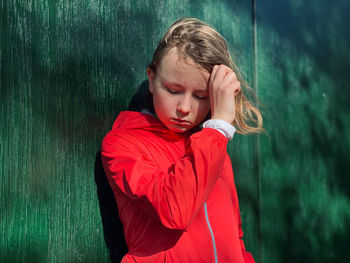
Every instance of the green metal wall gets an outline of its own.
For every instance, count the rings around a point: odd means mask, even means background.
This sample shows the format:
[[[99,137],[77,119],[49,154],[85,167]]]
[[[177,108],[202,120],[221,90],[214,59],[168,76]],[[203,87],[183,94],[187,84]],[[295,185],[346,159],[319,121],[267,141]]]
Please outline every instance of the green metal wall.
[[[145,70],[159,39],[169,25],[179,17],[190,16],[202,19],[215,26],[227,40],[250,84],[257,90],[263,106],[267,134],[256,136],[236,136],[228,149],[232,158],[239,195],[247,249],[253,253],[257,262],[350,262],[350,255],[347,250],[350,243],[350,102],[349,74],[350,68],[350,3],[346,0],[333,1],[317,0],[302,1],[298,0],[215,1],[211,0],[193,1],[177,0],[171,1],[149,0],[136,1],[86,0],[1,0],[0,82],[1,86],[0,123],[0,262],[108,262],[108,253],[104,244],[102,227],[93,175],[95,156],[103,136],[107,133],[119,111],[125,109],[137,88],[146,77]]]

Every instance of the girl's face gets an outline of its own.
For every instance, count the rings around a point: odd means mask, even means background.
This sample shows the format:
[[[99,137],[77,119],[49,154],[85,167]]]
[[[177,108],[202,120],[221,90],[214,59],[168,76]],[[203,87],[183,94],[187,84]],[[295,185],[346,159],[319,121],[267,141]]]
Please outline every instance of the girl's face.
[[[209,95],[208,88],[209,73],[195,64],[191,59],[183,59],[178,56],[176,49],[173,49],[163,57],[155,73],[148,67],[147,72],[149,79],[149,87],[150,91],[153,95],[153,102],[155,111],[158,117],[167,128],[175,132],[184,132],[198,125],[207,115],[210,109]]]

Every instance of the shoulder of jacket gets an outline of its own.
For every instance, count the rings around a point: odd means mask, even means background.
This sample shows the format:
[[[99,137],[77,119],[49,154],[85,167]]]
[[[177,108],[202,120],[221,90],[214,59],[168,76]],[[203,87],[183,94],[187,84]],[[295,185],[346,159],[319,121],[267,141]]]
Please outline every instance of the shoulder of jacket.
[[[138,148],[139,148],[141,144],[141,140],[138,137],[132,130],[122,129],[115,129],[110,131],[109,131],[105,136],[102,141],[102,148],[106,148],[103,146],[116,146],[120,148],[124,147],[122,146],[129,147],[133,147],[133,145]]]

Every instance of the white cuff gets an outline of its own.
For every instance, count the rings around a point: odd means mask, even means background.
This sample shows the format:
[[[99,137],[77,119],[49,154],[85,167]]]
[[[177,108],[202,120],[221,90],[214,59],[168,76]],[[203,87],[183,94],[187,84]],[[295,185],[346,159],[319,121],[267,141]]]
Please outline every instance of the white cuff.
[[[234,126],[233,126],[229,123],[223,120],[219,119],[209,119],[203,123],[203,128],[211,128],[216,129],[224,135],[228,140],[232,140],[234,134],[236,130]]]

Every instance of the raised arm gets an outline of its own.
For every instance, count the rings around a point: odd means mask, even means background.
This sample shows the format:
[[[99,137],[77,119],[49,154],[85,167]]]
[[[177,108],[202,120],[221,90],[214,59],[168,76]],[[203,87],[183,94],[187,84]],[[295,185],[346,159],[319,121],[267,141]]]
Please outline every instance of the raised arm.
[[[114,131],[107,134],[102,143],[102,157],[103,165],[112,187],[120,190],[132,200],[136,200],[144,203],[144,207],[151,215],[155,211],[164,226],[168,228],[186,230],[208,197],[216,182],[221,172],[226,153],[227,138],[215,129],[205,128],[203,130],[192,135],[188,140],[186,144],[186,152],[184,156],[175,163],[169,167],[167,171],[161,171],[156,163],[148,156],[133,142]]]

